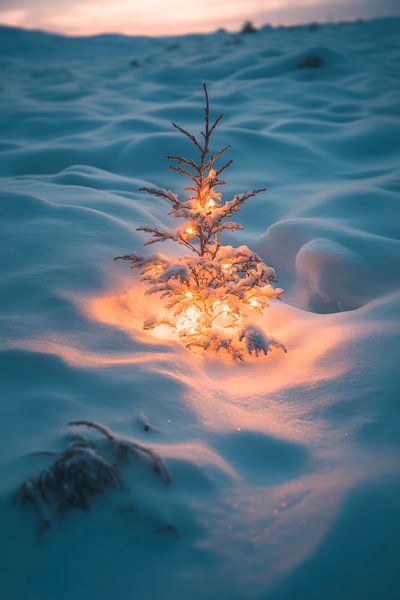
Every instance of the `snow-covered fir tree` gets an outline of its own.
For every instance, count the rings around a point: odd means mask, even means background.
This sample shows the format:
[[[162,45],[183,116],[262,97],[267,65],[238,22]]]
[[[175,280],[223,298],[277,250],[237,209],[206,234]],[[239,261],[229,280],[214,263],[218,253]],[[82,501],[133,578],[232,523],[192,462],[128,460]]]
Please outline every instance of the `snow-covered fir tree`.
[[[174,122],[173,126],[193,144],[198,154],[197,161],[178,155],[171,155],[167,157],[173,164],[169,167],[190,179],[190,185],[185,188],[189,197],[183,201],[172,191],[150,187],[140,188],[143,192],[165,199],[170,205],[169,214],[183,221],[182,225],[172,229],[163,229],[156,227],[142,227],[138,229],[151,235],[145,246],[170,240],[191,251],[177,258],[158,253],[143,257],[136,253],[116,258],[130,261],[132,268],[140,268],[142,280],[149,286],[145,294],[159,294],[165,299],[169,317],[152,316],[144,324],[144,329],[151,329],[160,325],[169,325],[187,347],[217,352],[221,349],[231,354],[234,359],[243,361],[246,355],[268,353],[272,346],[287,351],[278,340],[265,334],[251,319],[262,314],[271,298],[279,299],[283,293],[282,289],[273,287],[271,283],[277,280],[275,271],[245,245],[234,247],[222,244],[221,235],[225,231],[241,230],[243,226],[231,220],[233,213],[238,213],[245,201],[266,189],[257,189],[237,195],[225,202],[217,188],[226,184],[220,176],[232,163],[232,159],[217,167],[220,159],[231,146],[226,146],[216,152],[209,147],[212,136],[223,115],[219,115],[215,121],[211,123],[207,88],[204,84],[205,102],[205,120],[201,138],[195,136]]]

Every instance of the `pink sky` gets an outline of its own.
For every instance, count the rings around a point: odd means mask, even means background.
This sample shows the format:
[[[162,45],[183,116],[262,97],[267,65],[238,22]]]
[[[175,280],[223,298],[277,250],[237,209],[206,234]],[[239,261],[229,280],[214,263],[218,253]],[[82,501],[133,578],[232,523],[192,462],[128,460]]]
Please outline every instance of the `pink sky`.
[[[376,17],[400,13],[400,4],[395,0],[67,0],[0,0],[0,23],[21,27],[42,29],[72,35],[87,35],[108,32],[115,32],[128,34],[169,35],[191,32],[200,32],[211,31],[221,27],[231,30],[238,30],[245,19],[252,19],[258,26],[266,23],[279,24],[290,24],[315,20],[326,21],[333,20]]]

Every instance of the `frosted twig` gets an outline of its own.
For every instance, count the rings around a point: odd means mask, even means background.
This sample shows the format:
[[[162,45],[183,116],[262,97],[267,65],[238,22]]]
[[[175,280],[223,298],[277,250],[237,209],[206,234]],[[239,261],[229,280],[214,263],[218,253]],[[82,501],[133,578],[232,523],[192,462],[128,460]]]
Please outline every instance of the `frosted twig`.
[[[68,425],[77,426],[83,426],[95,429],[104,435],[115,446],[119,460],[124,460],[129,452],[134,454],[141,453],[148,456],[152,462],[154,471],[163,477],[165,484],[170,484],[171,478],[167,467],[159,455],[152,449],[142,445],[130,438],[123,438],[116,435],[108,428],[103,425],[96,422],[86,420],[70,421]]]

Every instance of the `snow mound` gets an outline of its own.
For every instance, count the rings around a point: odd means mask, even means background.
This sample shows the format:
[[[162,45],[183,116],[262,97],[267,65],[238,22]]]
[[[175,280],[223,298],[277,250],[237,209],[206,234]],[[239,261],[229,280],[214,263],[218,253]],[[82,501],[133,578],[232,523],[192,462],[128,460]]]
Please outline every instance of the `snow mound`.
[[[361,305],[358,297],[360,284],[358,273],[360,268],[361,261],[356,253],[341,245],[328,239],[316,238],[303,245],[297,253],[295,259],[296,279],[293,289],[292,297],[298,306],[317,312],[337,312],[355,309]]]

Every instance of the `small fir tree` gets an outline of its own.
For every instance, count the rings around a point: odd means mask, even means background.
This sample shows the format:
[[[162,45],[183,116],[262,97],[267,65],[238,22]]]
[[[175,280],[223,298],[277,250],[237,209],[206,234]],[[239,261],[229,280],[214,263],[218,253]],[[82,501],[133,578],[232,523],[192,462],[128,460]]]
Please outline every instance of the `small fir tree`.
[[[142,280],[149,286],[145,294],[158,294],[167,299],[168,318],[153,316],[144,323],[144,329],[151,329],[159,325],[168,325],[176,332],[184,344],[191,349],[196,347],[217,352],[222,349],[229,353],[237,360],[244,360],[246,354],[267,354],[272,346],[286,351],[284,345],[274,338],[267,336],[257,324],[251,322],[251,318],[262,314],[271,298],[280,299],[283,289],[272,287],[271,283],[277,280],[275,271],[246,246],[235,247],[221,244],[221,234],[225,231],[241,230],[243,226],[231,220],[232,214],[239,212],[244,202],[266,189],[257,189],[236,195],[230,201],[223,201],[221,194],[215,190],[226,183],[221,178],[222,173],[233,163],[229,160],[217,168],[216,163],[231,146],[226,146],[214,153],[210,147],[210,141],[215,130],[222,118],[222,114],[211,124],[207,87],[204,83],[205,103],[205,123],[199,139],[177,124],[172,122],[173,127],[189,139],[199,154],[198,161],[178,155],[168,155],[168,159],[174,163],[168,167],[189,178],[191,183],[186,189],[189,193],[188,200],[180,200],[176,194],[164,189],[144,187],[139,190],[164,199],[172,206],[168,214],[184,221],[183,225],[175,229],[162,229],[155,227],[141,227],[137,229],[152,235],[143,245],[149,245],[170,240],[188,249],[190,253],[177,258],[158,253],[145,257],[136,253],[116,258],[129,261],[132,268],[140,268]]]

